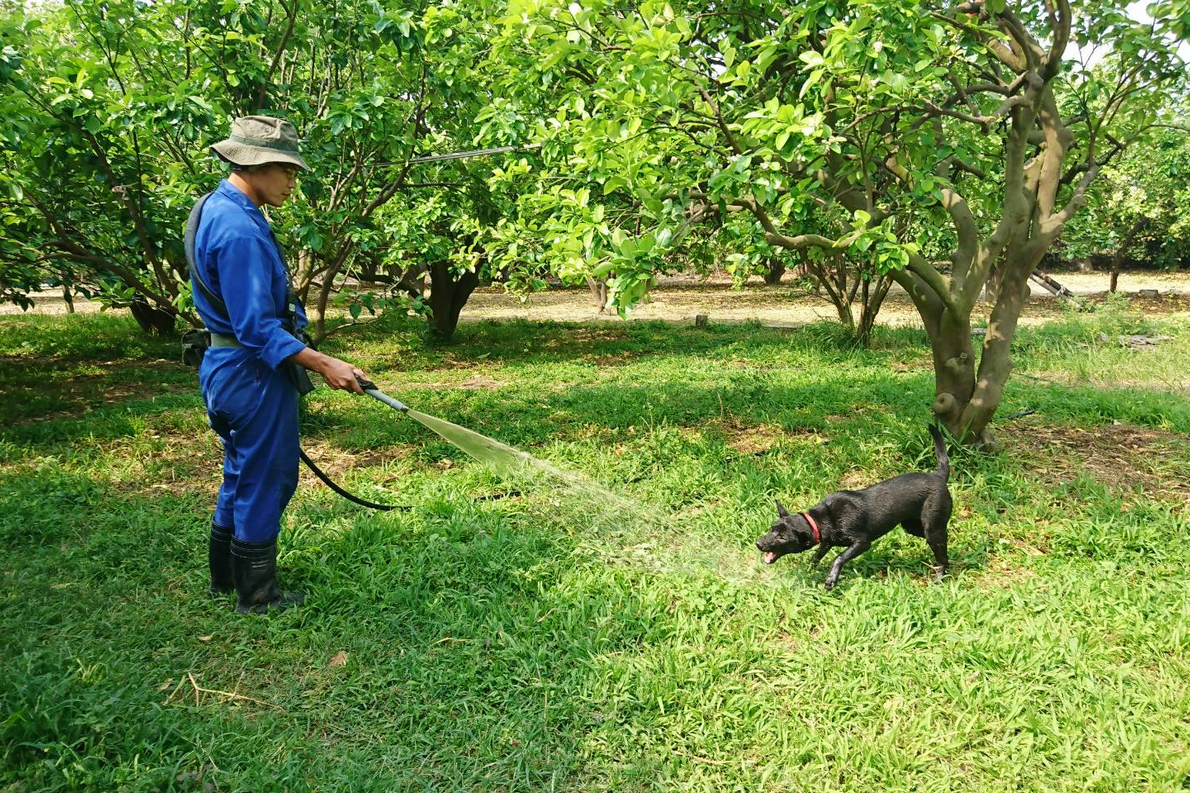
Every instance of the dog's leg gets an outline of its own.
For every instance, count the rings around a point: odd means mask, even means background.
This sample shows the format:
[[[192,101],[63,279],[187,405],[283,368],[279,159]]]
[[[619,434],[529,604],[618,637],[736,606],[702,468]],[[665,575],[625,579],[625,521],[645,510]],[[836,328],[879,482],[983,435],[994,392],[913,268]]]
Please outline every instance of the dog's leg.
[[[872,545],[869,540],[863,539],[857,541],[843,551],[835,558],[830,571],[826,579],[825,586],[827,590],[831,590],[835,585],[840,574],[843,564],[867,550]]]
[[[935,496],[931,496],[923,506],[922,522],[924,529],[925,538],[931,549],[938,564],[935,580],[940,581],[947,572],[949,564],[948,553],[948,523],[952,510],[952,501],[948,491],[942,490]]]
[[[828,552],[831,546],[824,543],[820,544],[813,557],[812,562],[812,566],[815,566],[819,564]]]

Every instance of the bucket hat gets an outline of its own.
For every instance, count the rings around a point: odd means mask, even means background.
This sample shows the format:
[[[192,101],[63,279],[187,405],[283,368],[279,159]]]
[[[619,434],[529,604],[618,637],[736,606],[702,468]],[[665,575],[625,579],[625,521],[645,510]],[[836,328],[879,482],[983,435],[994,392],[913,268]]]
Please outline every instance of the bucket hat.
[[[245,116],[233,120],[230,137],[211,146],[211,150],[220,158],[235,165],[247,167],[276,163],[288,163],[296,165],[305,170],[311,170],[299,153],[299,142],[295,127],[286,120],[267,116]]]

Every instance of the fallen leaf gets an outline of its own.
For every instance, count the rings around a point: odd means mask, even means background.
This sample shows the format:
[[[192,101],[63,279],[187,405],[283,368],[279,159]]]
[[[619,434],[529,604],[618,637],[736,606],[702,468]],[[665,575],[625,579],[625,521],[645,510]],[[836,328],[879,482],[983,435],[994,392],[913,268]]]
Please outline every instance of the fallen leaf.
[[[207,635],[203,636],[198,636],[199,641],[206,642],[212,641],[213,635]]]

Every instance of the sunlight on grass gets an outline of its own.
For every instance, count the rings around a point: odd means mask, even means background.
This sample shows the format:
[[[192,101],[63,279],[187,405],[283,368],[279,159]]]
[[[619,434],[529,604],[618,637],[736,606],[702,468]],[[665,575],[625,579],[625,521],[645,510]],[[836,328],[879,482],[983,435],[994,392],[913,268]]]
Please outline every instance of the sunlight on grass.
[[[897,530],[853,562],[831,594],[805,555],[764,568],[752,544],[774,518],[773,498],[804,509],[828,492],[934,466],[926,425],[933,388],[923,333],[880,328],[873,351],[847,349],[828,325],[794,333],[758,327],[582,326],[518,322],[466,324],[452,347],[428,347],[417,328],[396,323],[334,338],[327,350],[363,363],[378,385],[413,407],[527,453],[543,465],[493,470],[418,424],[374,402],[321,388],[307,400],[304,446],[350,490],[406,508],[382,514],[359,510],[305,477],[280,538],[285,577],[310,593],[306,606],[266,619],[243,619],[205,593],[205,540],[220,458],[190,372],[174,362],[171,342],[139,338],[128,318],[0,321],[0,377],[23,396],[5,405],[0,447],[0,539],[8,550],[1,569],[0,786],[17,790],[403,790],[1176,790],[1190,780],[1190,529],[1186,517],[1190,408],[1185,392],[1167,386],[1189,333],[1182,319],[1145,319],[1142,330],[1174,340],[1140,352],[1100,341],[1141,328],[1122,308],[1068,317],[1021,333],[1001,415],[1037,411],[997,424],[1006,454],[953,450],[952,576],[931,585],[926,544]]]

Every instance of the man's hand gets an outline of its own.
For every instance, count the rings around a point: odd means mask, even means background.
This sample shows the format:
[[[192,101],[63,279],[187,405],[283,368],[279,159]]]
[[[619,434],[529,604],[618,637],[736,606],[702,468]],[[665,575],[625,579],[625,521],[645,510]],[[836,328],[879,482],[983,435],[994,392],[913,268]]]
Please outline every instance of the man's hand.
[[[299,353],[286,360],[292,361],[320,374],[331,388],[339,390],[346,390],[359,394],[364,393],[356,378],[366,378],[364,372],[346,361],[329,356],[307,347]]]
[[[351,391],[358,394],[364,393],[356,378],[365,376],[363,371],[342,360],[325,355],[326,360],[321,368],[317,369],[329,386],[334,389]]]

